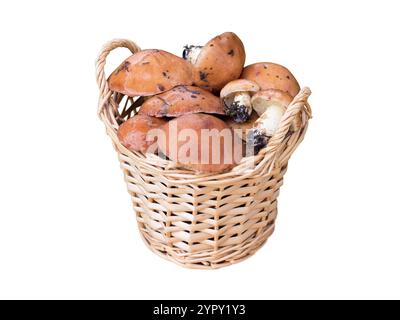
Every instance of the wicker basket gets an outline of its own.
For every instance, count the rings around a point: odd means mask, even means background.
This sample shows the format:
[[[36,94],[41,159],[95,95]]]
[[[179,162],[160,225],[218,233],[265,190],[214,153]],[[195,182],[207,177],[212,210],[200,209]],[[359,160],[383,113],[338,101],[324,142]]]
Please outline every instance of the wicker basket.
[[[266,241],[273,232],[277,213],[277,199],[289,158],[304,137],[311,112],[307,99],[311,93],[308,88],[302,89],[289,106],[276,133],[270,140],[267,147],[261,150],[257,156],[246,157],[231,171],[221,174],[198,174],[174,167],[173,163],[154,155],[145,155],[127,150],[119,141],[116,133],[120,124],[135,114],[140,103],[131,98],[109,90],[104,70],[107,55],[114,49],[120,47],[128,48],[132,53],[140,51],[139,47],[130,40],[112,40],[105,45],[98,58],[96,65],[96,74],[100,92],[98,115],[103,122],[117,152],[136,214],[140,232],[147,246],[157,254],[182,266],[191,268],[212,269],[230,265],[243,260],[254,254]],[[301,113],[302,125],[300,130],[293,132],[289,129],[297,113]]]

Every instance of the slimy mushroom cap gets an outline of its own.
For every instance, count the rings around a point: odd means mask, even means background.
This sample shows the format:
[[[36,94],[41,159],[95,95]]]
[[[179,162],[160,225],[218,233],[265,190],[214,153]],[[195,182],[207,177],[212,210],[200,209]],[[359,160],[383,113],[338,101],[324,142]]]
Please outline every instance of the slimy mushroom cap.
[[[182,167],[199,172],[208,173],[218,173],[226,171],[232,168],[242,156],[242,143],[240,139],[234,137],[233,132],[225,122],[211,115],[198,113],[196,114],[188,114],[174,119],[170,121],[162,127],[166,139],[158,139],[158,145],[161,152],[167,156],[173,161]]]
[[[155,137],[149,137],[148,133],[150,130],[159,128],[167,122],[166,120],[145,115],[136,115],[126,121],[119,127],[117,135],[120,141],[125,147],[131,151],[138,151],[143,153],[147,152],[148,148],[156,141]]]
[[[151,96],[169,90],[178,85],[192,85],[192,65],[187,61],[166,51],[155,49],[149,49],[135,53],[124,61],[110,76],[108,80],[109,87],[113,91],[119,92],[129,96]]]
[[[247,79],[256,82],[260,86],[261,90],[275,89],[280,90],[286,92],[294,98],[300,90],[300,87],[297,81],[291,72],[285,67],[281,65],[273,63],[267,62],[263,62],[261,63],[256,63],[245,67],[242,74],[241,78]]]
[[[145,101],[139,110],[139,114],[146,114],[150,116],[161,117],[176,117],[191,113],[225,114],[223,105],[220,99],[204,89],[192,86],[178,86],[170,90],[152,97]]]
[[[256,82],[244,79],[238,79],[230,82],[224,86],[220,93],[221,98],[224,99],[233,94],[240,92],[248,92],[252,94],[260,90],[260,88]]]

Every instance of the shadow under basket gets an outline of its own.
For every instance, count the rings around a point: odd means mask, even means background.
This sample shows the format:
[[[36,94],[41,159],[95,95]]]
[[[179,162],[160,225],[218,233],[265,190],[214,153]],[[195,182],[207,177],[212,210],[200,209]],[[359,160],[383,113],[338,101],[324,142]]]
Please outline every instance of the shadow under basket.
[[[171,161],[159,157],[153,154],[144,154],[129,151],[118,140],[117,131],[120,124],[134,115],[137,111],[139,103],[135,103],[135,99],[109,90],[104,69],[106,58],[113,49],[121,47],[127,48],[133,53],[141,50],[133,41],[118,39],[106,44],[98,57],[96,65],[96,74],[100,92],[98,115],[103,122],[117,152],[134,208],[141,236],[148,247],[157,254],[184,267],[203,269],[215,269],[239,262],[253,255],[266,241],[273,232],[277,215],[277,199],[290,156],[304,138],[311,115],[311,110],[307,100],[311,93],[308,88],[303,88],[288,107],[281,121],[279,128],[266,147],[255,156],[246,157],[230,171],[220,174],[197,174],[192,171],[176,168]],[[296,117],[301,117],[301,127],[292,132],[291,125]]]

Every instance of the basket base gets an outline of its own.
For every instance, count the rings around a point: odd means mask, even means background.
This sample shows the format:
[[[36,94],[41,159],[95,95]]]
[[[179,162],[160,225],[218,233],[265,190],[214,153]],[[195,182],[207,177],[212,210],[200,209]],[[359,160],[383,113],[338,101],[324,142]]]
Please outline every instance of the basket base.
[[[238,248],[233,247],[227,248],[226,252],[220,252],[218,257],[211,253],[180,254],[174,251],[170,250],[170,248],[161,245],[155,246],[150,239],[147,239],[146,234],[140,232],[142,238],[147,247],[153,252],[159,256],[180,266],[190,269],[198,269],[209,270],[222,268],[241,262],[252,256],[265,244],[274,231],[275,225],[273,224],[260,235],[254,238],[250,239],[246,243],[238,245],[240,248],[240,254]]]

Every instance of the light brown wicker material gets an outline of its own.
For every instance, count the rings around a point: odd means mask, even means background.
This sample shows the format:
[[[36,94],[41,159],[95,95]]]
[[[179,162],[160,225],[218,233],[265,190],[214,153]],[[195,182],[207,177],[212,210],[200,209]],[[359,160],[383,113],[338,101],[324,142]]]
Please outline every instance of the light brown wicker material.
[[[104,72],[104,67],[107,55],[115,48],[126,47],[133,53],[141,50],[136,44],[128,40],[112,40],[105,45],[98,58],[96,65],[97,80],[100,90],[98,114],[103,122],[117,152],[137,217],[140,232],[145,242],[151,250],[161,256],[185,267],[208,269],[223,267],[240,261],[254,254],[266,241],[273,232],[277,211],[277,199],[289,158],[304,137],[311,112],[307,99],[311,93],[308,88],[302,89],[287,109],[279,128],[266,147],[256,156],[246,157],[231,171],[220,174],[197,174],[191,171],[176,168],[171,161],[163,159],[153,154],[145,155],[127,150],[117,139],[117,130],[120,123],[134,115],[138,110],[140,103],[131,98],[109,90]],[[299,112],[303,121],[301,129],[295,132],[290,131],[291,124]]]

